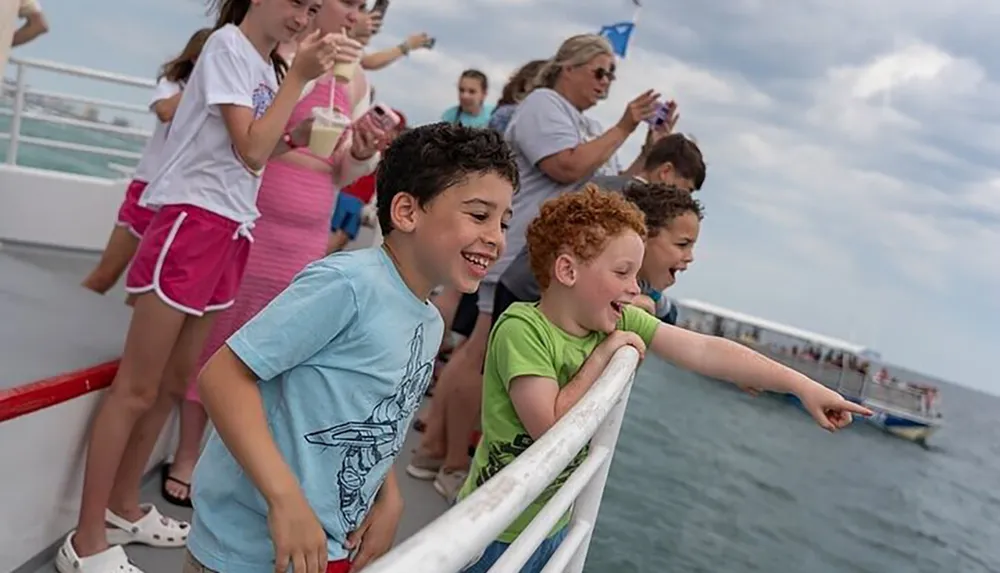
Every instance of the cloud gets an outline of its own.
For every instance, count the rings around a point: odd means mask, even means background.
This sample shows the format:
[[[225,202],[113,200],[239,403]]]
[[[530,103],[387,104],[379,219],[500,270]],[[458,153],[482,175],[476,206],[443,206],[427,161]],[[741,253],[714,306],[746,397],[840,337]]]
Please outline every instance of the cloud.
[[[652,86],[680,103],[681,129],[697,138],[709,165],[708,181],[700,196],[708,208],[697,261],[674,292],[876,347],[893,361],[1000,394],[990,358],[1000,344],[1000,268],[1000,105],[999,14],[987,0],[905,0],[779,3],[741,0],[717,3],[646,2],[633,46],[608,100],[590,113],[608,127],[618,120],[628,100]],[[427,31],[439,39],[434,51],[420,52],[372,76],[378,98],[403,109],[414,122],[433,121],[456,100],[455,87],[460,70],[474,66],[488,73],[495,97],[512,69],[529,60],[553,54],[563,38],[630,17],[630,3],[502,0],[417,0],[394,3],[374,48],[393,46],[411,32]],[[125,22],[133,37],[176,38],[154,44],[168,52],[204,21],[199,2],[181,3],[152,19],[140,8],[99,0],[89,10],[96,18]],[[126,53],[105,29],[86,41],[104,45],[103,57],[88,64],[125,72],[141,66],[150,76],[158,62],[144,45]],[[58,27],[46,41],[61,48],[63,61],[79,53],[82,40],[60,40]],[[637,153],[642,134],[636,133],[619,152],[626,163]],[[77,9],[69,0],[49,0],[47,11]]]

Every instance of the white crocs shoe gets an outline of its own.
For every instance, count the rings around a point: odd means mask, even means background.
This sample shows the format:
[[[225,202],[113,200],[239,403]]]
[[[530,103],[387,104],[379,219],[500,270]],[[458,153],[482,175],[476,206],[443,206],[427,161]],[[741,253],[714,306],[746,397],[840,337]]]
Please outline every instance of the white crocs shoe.
[[[190,525],[186,522],[161,515],[153,504],[142,504],[140,507],[146,510],[146,514],[136,522],[132,523],[106,509],[106,522],[112,526],[107,528],[108,543],[114,545],[124,545],[136,543],[162,548],[179,548],[185,546],[190,530]]]
[[[59,573],[144,573],[130,562],[122,546],[115,545],[102,552],[83,558],[78,556],[72,544],[75,531],[69,534],[57,553],[55,561],[55,567]]]

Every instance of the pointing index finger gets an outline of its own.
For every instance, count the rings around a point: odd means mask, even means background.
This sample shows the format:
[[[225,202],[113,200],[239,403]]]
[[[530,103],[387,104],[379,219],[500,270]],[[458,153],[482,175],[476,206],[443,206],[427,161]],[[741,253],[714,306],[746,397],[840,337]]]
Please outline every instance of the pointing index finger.
[[[873,411],[859,404],[846,400],[844,402],[843,409],[850,412],[862,415],[866,417],[874,415]]]

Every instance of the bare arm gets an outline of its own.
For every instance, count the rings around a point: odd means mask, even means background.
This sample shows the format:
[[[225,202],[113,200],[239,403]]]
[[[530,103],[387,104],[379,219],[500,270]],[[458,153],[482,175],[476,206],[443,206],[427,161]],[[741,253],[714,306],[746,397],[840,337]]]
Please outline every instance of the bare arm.
[[[25,24],[14,33],[11,45],[15,47],[22,45],[33,40],[49,31],[49,26],[47,20],[41,11],[32,12],[27,15]]]
[[[603,372],[612,356],[604,346],[599,346],[590,356],[571,381],[560,389],[557,381],[551,378],[535,376],[520,376],[510,381],[509,394],[519,418],[531,437],[536,440],[542,435],[577,404]]]
[[[153,111],[160,122],[165,123],[169,123],[173,118],[179,104],[183,92],[178,92],[172,96],[158,101],[153,106]]]
[[[254,171],[261,171],[270,157],[286,152],[289,148],[280,140],[284,132],[285,126],[307,82],[290,69],[270,106],[260,119],[254,119],[252,109],[238,105],[220,105],[221,113],[233,145],[246,165]]]
[[[662,323],[656,330],[650,347],[652,352],[680,367],[702,375],[740,385],[778,392],[800,394],[804,388],[815,383],[805,376],[774,361],[740,344],[723,338],[705,335]]]
[[[376,71],[385,68],[406,55],[402,48],[403,44],[365,55],[361,58],[361,67],[367,71]]]
[[[270,505],[290,495],[301,495],[300,487],[295,476],[279,451],[269,430],[256,377],[253,373],[225,344],[209,361],[198,378],[200,396],[212,422],[221,439],[248,476]]]
[[[609,160],[626,140],[630,134],[629,130],[617,123],[616,125],[595,139],[572,148],[561,151],[539,161],[538,168],[550,178],[562,184],[569,184],[587,179]]]

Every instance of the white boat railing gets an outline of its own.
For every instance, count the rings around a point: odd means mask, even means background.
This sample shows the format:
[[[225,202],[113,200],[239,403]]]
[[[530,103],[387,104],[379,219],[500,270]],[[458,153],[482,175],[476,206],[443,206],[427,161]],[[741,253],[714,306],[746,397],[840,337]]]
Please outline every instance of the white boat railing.
[[[140,114],[149,114],[148,108],[141,105],[29,88],[27,82],[29,69],[41,70],[121,85],[150,89],[155,87],[154,80],[47,61],[12,57],[8,60],[15,68],[15,80],[12,109],[8,110],[0,108],[0,115],[12,116],[8,133],[0,133],[0,139],[8,139],[7,164],[17,165],[19,147],[21,143],[63,150],[76,151],[117,158],[139,160],[141,153],[112,147],[92,145],[48,138],[22,135],[23,120],[28,119],[106,133],[144,138],[151,137],[151,130],[87,120],[69,114],[65,116],[47,111],[31,111],[26,109],[28,95],[97,108],[113,109]]]
[[[573,512],[567,535],[542,572],[582,573],[639,358],[636,349],[627,346],[617,352],[603,373],[577,405],[514,461],[461,502],[366,569],[366,573],[456,573],[474,561],[564,470],[589,441],[590,449],[587,457],[491,569],[491,573],[516,573],[525,564],[563,514],[572,506]]]

